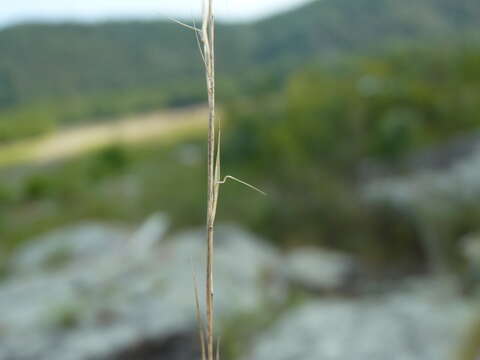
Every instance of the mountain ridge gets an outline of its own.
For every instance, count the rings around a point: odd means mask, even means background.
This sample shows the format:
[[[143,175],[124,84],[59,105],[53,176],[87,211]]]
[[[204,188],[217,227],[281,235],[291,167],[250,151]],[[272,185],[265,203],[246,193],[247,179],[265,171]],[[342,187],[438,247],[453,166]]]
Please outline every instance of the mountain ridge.
[[[60,99],[66,106],[73,107],[78,114],[64,118],[110,115],[116,104],[138,96],[139,101],[130,107],[132,111],[157,105],[194,103],[203,95],[203,78],[201,61],[193,33],[169,21],[116,21],[96,24],[23,24],[0,30],[0,124],[4,119],[2,113],[34,103],[49,101],[55,107]],[[219,78],[224,89],[241,86],[248,89],[258,78],[272,74],[279,78],[305,64],[345,54],[361,54],[402,43],[414,43],[432,46],[436,42],[442,45],[470,43],[480,25],[480,3],[476,0],[405,0],[400,3],[394,0],[316,0],[285,13],[254,22],[237,24],[223,23],[218,24],[217,46]],[[99,104],[92,99],[106,94],[108,99]],[[151,98],[145,103],[144,99],[148,93]],[[63,99],[73,99],[72,105]],[[121,112],[128,110],[122,108],[114,111]],[[91,110],[93,101],[96,108]]]

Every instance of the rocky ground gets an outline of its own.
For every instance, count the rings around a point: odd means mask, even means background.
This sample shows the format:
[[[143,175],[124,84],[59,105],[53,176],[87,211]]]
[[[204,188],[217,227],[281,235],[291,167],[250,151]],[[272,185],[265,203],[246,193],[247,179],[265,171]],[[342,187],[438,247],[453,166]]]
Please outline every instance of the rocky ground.
[[[334,360],[429,360],[454,359],[461,339],[471,316],[471,309],[460,301],[451,297],[443,298],[431,288],[431,284],[421,283],[416,286],[381,296],[342,301],[337,299],[311,301],[287,313],[266,333],[259,338],[250,354],[244,359],[257,360],[276,359],[281,360],[294,359],[315,360],[319,359]]]
[[[199,283],[203,285],[203,232],[197,230],[168,235],[168,219],[160,213],[151,217],[137,231],[111,224],[85,223],[57,230],[32,241],[11,259],[8,278],[0,284],[0,360],[147,360],[154,359],[181,360],[198,359],[198,346],[195,317],[193,275],[195,271]],[[352,294],[350,290],[355,287],[357,266],[348,256],[316,249],[298,249],[286,254],[281,253],[253,235],[234,226],[221,226],[218,231],[216,261],[216,304],[219,324],[233,328],[233,339],[224,339],[224,343],[243,340],[245,360],[289,359],[362,360],[447,360],[457,347],[473,311],[467,303],[431,280],[413,280],[397,286],[393,291],[373,292],[363,291]],[[253,330],[249,340],[234,338],[236,323],[246,314],[261,317],[272,311],[268,324]],[[300,300],[291,302],[292,292],[304,294]]]

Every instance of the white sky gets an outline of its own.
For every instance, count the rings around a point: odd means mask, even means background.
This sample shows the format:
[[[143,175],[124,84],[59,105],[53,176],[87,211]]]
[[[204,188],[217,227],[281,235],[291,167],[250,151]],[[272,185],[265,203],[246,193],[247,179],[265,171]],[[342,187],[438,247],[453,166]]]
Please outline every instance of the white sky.
[[[51,20],[55,21],[66,20],[81,20],[90,21],[117,18],[153,18],[163,16],[191,17],[200,11],[202,0],[0,0],[5,3],[1,6],[0,17],[0,24],[4,25],[21,21],[32,20]],[[217,15],[226,20],[245,20],[257,18],[286,9],[306,2],[309,0],[216,0]]]

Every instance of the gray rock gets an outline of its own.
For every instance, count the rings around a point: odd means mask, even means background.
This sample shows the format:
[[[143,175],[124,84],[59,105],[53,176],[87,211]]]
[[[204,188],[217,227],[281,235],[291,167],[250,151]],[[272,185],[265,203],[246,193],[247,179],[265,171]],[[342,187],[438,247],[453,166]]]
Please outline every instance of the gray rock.
[[[283,272],[289,281],[307,290],[315,292],[338,292],[346,289],[352,285],[351,282],[354,272],[354,263],[350,256],[327,250],[323,250],[312,248],[301,248],[292,251],[287,255],[284,263]]]
[[[480,233],[472,233],[474,234],[469,234],[465,236],[460,240],[461,252],[463,256],[467,261],[471,265],[480,266]]]
[[[205,231],[188,231],[166,237],[168,222],[163,215],[154,215],[135,233],[111,225],[85,224],[55,231],[36,240],[18,253],[12,260],[13,273],[0,287],[0,360],[119,360],[167,358],[171,360],[184,360],[198,358],[193,283],[193,271],[197,275],[203,305],[205,242]],[[378,360],[444,360],[449,351],[453,349],[468,313],[461,300],[444,296],[428,282],[382,297],[345,300],[314,301],[280,316],[278,323],[257,338],[249,360],[275,359]],[[281,272],[310,286],[333,289],[341,285],[351,264],[349,258],[339,254],[310,249],[303,249],[284,256],[254,236],[234,226],[219,226],[216,235],[215,279],[217,320],[221,323],[236,319],[239,315],[257,313],[265,309],[265,305],[283,304],[288,294],[288,284]],[[68,250],[68,261],[63,261],[60,269],[46,266],[58,247]]]
[[[203,290],[204,235],[202,231],[189,231],[164,239],[167,222],[164,216],[154,215],[137,232],[130,236],[128,231],[98,224],[85,224],[55,231],[36,240],[20,252],[12,261],[13,274],[0,287],[0,305],[2,312],[0,323],[0,360],[68,360],[109,359],[135,348],[140,344],[168,344],[172,334],[191,334],[196,328],[193,283],[193,271],[197,272],[200,290]],[[240,313],[255,311],[268,297],[280,302],[285,293],[281,281],[267,281],[264,274],[275,273],[280,259],[276,252],[250,234],[232,226],[223,226],[217,230],[216,257],[216,305],[218,320]],[[60,271],[54,271],[45,264],[58,249],[66,249],[69,259],[63,263]]]
[[[123,228],[116,226],[90,222],[57,230],[29,241],[27,245],[12,259],[10,267],[13,272],[26,272],[41,271],[42,269],[60,267],[71,261],[79,261],[100,255],[110,251],[128,239],[130,232]]]
[[[449,360],[457,347],[470,318],[471,309],[459,299],[439,299],[436,290],[426,291],[429,285],[423,282],[421,287],[375,298],[367,298],[360,300],[312,301],[287,313],[268,331],[257,340],[250,355],[244,359],[253,360],[288,360],[292,359],[301,360]]]
[[[477,136],[475,142],[470,145],[467,153],[448,161],[448,166],[418,167],[406,175],[390,176],[371,180],[364,185],[362,191],[366,199],[372,203],[388,203],[410,213],[419,210],[426,211],[430,210],[438,214],[444,214],[448,215],[455,212],[458,208],[467,205],[475,205],[480,194],[480,144]]]
[[[146,221],[134,235],[130,241],[136,244],[134,244],[133,248],[136,252],[132,255],[139,256],[140,258],[144,257],[148,257],[149,252],[153,250],[154,246],[158,244],[164,237],[169,227],[169,221],[166,215],[162,214],[155,214]]]

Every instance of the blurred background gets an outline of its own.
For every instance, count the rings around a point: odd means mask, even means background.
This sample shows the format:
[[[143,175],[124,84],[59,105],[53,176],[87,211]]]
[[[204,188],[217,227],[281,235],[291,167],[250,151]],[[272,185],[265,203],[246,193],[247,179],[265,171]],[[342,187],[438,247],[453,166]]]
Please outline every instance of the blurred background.
[[[478,360],[480,356],[480,2],[476,0],[256,0],[217,0],[219,23],[217,29],[218,102],[223,131],[223,171],[265,190],[265,197],[235,182],[222,186],[216,246],[216,278],[217,329],[222,360]],[[197,278],[203,301],[205,237],[202,229],[206,214],[206,97],[202,62],[193,32],[168,19],[175,18],[190,24],[198,23],[201,0],[98,0],[94,1],[22,0],[4,4],[0,18],[0,360],[187,360],[200,358],[195,308],[193,273]]]

